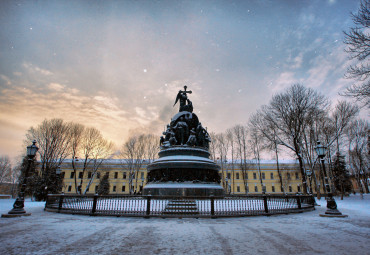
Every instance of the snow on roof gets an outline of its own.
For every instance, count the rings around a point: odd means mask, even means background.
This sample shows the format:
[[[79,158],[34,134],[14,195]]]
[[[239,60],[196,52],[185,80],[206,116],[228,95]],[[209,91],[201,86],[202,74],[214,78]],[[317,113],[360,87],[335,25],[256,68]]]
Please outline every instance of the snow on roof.
[[[156,161],[161,160],[167,160],[171,159],[182,160],[190,160],[195,158],[195,156],[177,155],[179,156],[171,156],[163,157],[159,159],[156,159]],[[104,159],[104,164],[125,164],[127,163],[126,159]],[[279,159],[279,164],[298,164],[298,160],[296,159]],[[260,164],[276,164],[276,160],[269,160],[261,159],[263,160],[259,160]],[[257,160],[255,159],[248,159],[246,160],[247,164],[257,164]],[[62,162],[65,163],[71,163],[73,159],[66,159]],[[239,164],[243,162],[240,160],[234,160],[234,164]],[[144,159],[143,162],[145,164],[148,162],[152,162],[153,160]],[[213,161],[213,160],[201,157],[200,157],[202,160]],[[229,159],[228,159],[223,163],[230,163],[233,161]],[[222,160],[216,160],[216,163],[220,164]],[[83,159],[80,159],[76,162],[83,162]]]

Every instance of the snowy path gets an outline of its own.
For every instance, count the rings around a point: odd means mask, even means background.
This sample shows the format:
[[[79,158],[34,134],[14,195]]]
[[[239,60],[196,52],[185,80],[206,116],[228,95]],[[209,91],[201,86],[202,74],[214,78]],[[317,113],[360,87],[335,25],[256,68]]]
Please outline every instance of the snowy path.
[[[26,211],[32,213],[31,217],[13,218],[0,218],[0,254],[311,254],[369,254],[370,226],[370,196],[365,196],[365,200],[360,200],[358,196],[351,196],[343,201],[337,200],[339,209],[350,217],[346,218],[325,218],[318,216],[325,211],[325,200],[317,201],[324,206],[318,207],[314,211],[298,214],[236,218],[200,219],[123,218],[111,217],[95,217],[53,213],[43,211],[43,203],[26,202]],[[0,200],[0,213],[5,213],[12,208],[12,199]]]

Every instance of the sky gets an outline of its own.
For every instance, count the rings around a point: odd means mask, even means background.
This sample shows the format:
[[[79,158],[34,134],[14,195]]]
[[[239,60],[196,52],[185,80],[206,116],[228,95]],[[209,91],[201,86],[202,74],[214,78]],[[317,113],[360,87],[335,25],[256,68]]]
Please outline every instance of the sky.
[[[60,118],[98,128],[106,138],[112,140],[119,148],[130,134],[137,132],[150,132],[159,136],[171,117],[178,111],[178,107],[173,107],[177,92],[185,85],[193,92],[189,97],[202,124],[211,132],[221,132],[237,124],[246,124],[250,115],[270,100],[273,95],[296,83],[318,90],[332,100],[333,104],[342,97],[337,94],[353,83],[344,77],[349,62],[343,41],[343,32],[353,25],[349,12],[357,12],[359,4],[358,0],[314,0],[182,1],[5,1],[0,1],[0,155],[7,155],[13,158],[24,153],[25,134],[30,127],[39,125],[44,119]]]

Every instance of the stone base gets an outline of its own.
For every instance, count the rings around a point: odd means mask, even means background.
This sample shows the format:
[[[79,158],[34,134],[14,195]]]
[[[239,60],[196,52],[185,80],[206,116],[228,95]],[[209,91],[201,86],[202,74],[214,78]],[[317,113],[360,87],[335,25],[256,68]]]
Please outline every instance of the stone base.
[[[198,197],[207,196],[224,196],[224,190],[219,184],[213,183],[181,183],[170,182],[166,183],[150,183],[145,186],[143,190],[143,195],[164,196],[200,196]]]
[[[12,218],[25,216],[29,216],[32,214],[30,213],[24,213],[22,214],[2,214],[1,217],[4,218]]]
[[[332,214],[319,214],[319,216],[324,217],[334,217],[332,218],[336,217],[339,218],[343,218],[348,217],[348,215],[338,214],[340,215]]]

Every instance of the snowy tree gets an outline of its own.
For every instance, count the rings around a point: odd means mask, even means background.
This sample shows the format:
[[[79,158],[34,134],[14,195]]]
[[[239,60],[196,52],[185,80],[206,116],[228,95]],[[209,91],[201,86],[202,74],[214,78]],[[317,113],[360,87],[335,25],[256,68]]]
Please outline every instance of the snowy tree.
[[[343,197],[346,192],[351,192],[352,188],[351,182],[349,178],[349,173],[346,167],[345,157],[339,153],[339,150],[335,155],[332,161],[332,162],[333,183],[336,190],[337,191],[341,192],[341,198],[343,201]]]
[[[99,195],[108,195],[110,191],[109,175],[109,171],[108,173],[107,171],[100,181],[98,186],[97,193]]]

